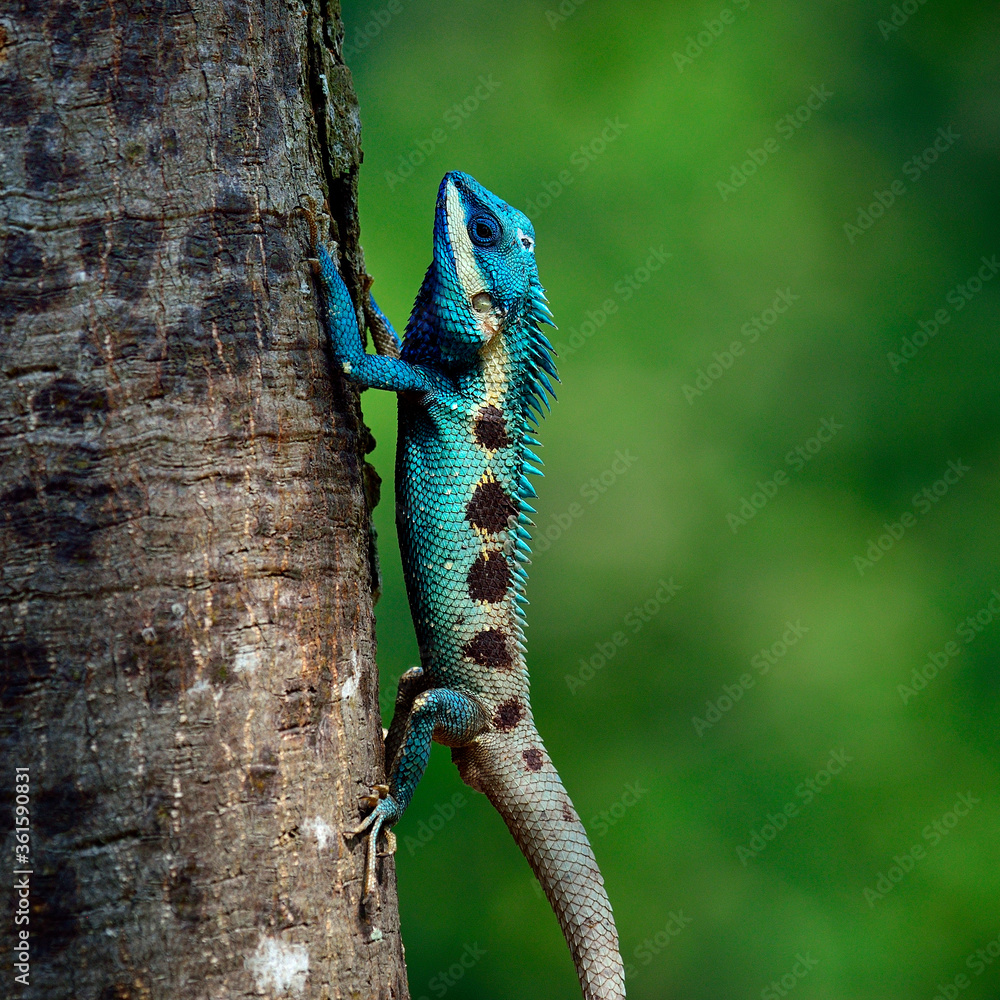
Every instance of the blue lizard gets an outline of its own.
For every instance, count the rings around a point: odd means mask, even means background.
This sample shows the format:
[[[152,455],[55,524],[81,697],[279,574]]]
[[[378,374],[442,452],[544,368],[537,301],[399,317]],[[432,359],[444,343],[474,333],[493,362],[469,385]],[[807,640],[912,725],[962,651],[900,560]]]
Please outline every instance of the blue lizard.
[[[464,173],[450,172],[441,183],[436,207],[432,260],[418,294],[402,344],[372,299],[365,310],[381,355],[366,354],[354,306],[329,250],[315,239],[329,335],[338,364],[353,384],[398,392],[397,525],[409,601],[422,663],[403,674],[384,750],[389,783],[367,799],[373,810],[349,836],[367,835],[364,898],[376,895],[377,836],[401,818],[425,769],[432,740],[450,747],[464,782],[485,793],[503,817],[555,910],[572,954],[586,1000],[616,1000],[626,995],[613,913],[587,835],[536,730],[531,713],[523,628],[531,500],[537,495],[526,476],[540,473],[533,432],[556,377],[552,348],[540,326],[552,321],[535,263],[535,234],[530,221]]]

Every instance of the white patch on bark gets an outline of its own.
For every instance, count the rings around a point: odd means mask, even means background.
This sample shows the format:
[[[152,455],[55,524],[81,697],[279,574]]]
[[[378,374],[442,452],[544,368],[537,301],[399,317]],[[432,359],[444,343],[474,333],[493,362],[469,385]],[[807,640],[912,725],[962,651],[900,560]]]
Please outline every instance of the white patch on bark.
[[[262,934],[255,953],[245,960],[245,967],[253,975],[257,989],[262,992],[270,990],[280,993],[301,994],[304,990],[309,967],[308,951],[304,945],[289,944],[279,939],[268,937]]]
[[[352,650],[351,654],[352,674],[341,684],[341,699],[348,700],[355,698],[358,692],[360,679],[360,671],[357,659],[357,654],[356,650]]]
[[[312,834],[316,838],[317,844],[319,850],[325,850],[333,836],[334,830],[325,820],[318,816],[316,817],[307,819],[303,822],[302,826],[305,831]]]
[[[256,669],[260,662],[260,658],[259,651],[254,647],[239,650],[236,654],[233,661],[233,669],[235,673],[252,672]]]

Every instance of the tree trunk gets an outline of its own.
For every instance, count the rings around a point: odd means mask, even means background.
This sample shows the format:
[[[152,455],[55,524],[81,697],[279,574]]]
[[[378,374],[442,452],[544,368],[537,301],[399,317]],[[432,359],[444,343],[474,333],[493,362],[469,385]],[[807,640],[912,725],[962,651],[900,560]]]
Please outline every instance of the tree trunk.
[[[0,965],[4,995],[81,1000],[226,999],[256,996],[406,998],[392,862],[383,864],[382,907],[368,920],[359,903],[364,850],[340,835],[358,821],[358,795],[383,777],[373,631],[369,506],[378,481],[363,462],[371,443],[354,394],[330,371],[299,204],[327,197],[355,289],[361,272],[356,201],[360,125],[350,77],[339,57],[339,11],[326,1],[94,0],[0,5],[0,657],[4,911]],[[15,855],[15,768],[27,768],[30,856]],[[17,983],[12,941],[29,928],[29,987]],[[28,904],[21,904],[14,879],[28,879]]]

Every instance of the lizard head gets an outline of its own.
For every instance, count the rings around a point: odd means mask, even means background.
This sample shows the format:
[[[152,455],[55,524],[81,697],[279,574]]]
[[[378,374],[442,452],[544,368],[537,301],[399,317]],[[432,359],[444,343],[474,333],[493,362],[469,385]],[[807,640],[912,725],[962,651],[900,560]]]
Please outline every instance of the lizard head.
[[[538,277],[534,254],[535,234],[530,219],[487,190],[468,174],[453,170],[445,175],[440,186],[435,217],[434,258],[438,281],[447,288],[458,311],[449,334],[470,348],[477,349],[502,329],[525,316],[531,304]]]
[[[550,357],[552,348],[539,326],[553,321],[539,279],[534,255],[535,231],[528,217],[488,191],[468,174],[453,170],[445,175],[439,188],[434,225],[433,260],[426,274],[407,327],[402,356],[414,363],[435,364],[447,369],[466,367],[500,333],[527,374],[537,373],[538,384],[548,383],[545,373],[556,375]]]

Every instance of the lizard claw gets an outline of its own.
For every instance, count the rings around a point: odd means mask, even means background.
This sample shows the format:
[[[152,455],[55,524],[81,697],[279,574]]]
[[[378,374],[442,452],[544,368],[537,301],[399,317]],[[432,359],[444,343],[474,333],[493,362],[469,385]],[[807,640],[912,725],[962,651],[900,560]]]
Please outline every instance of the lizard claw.
[[[317,240],[318,225],[326,220],[326,216],[324,212],[318,208],[315,199],[308,195],[304,200],[306,204],[297,206],[293,213],[296,212],[300,213],[306,218],[310,231],[310,238],[312,243],[315,244]]]
[[[379,852],[379,856],[391,856],[395,854],[397,849],[397,839],[395,834],[389,829],[384,830],[385,840],[385,849],[383,852]]]
[[[306,219],[310,233],[310,243],[313,248],[318,247],[320,243],[320,233],[328,231],[331,223],[331,218],[327,211],[328,205],[324,202],[322,209],[318,208],[315,199],[307,196],[304,200],[307,204],[301,204],[292,212],[302,214]],[[336,259],[336,253],[337,243],[327,241],[326,245],[332,256]],[[311,259],[309,263],[316,267],[319,263]]]
[[[399,817],[399,808],[386,785],[375,785],[372,794],[362,797],[363,804],[373,804],[373,810],[354,830],[344,831],[344,839],[352,839],[364,834],[366,838],[365,874],[363,884],[362,900],[366,903],[372,900],[377,901],[377,888],[376,863],[379,856],[386,856],[395,852],[396,846],[396,837],[389,831],[385,830],[387,851],[378,852],[378,838],[385,826],[396,822]]]

